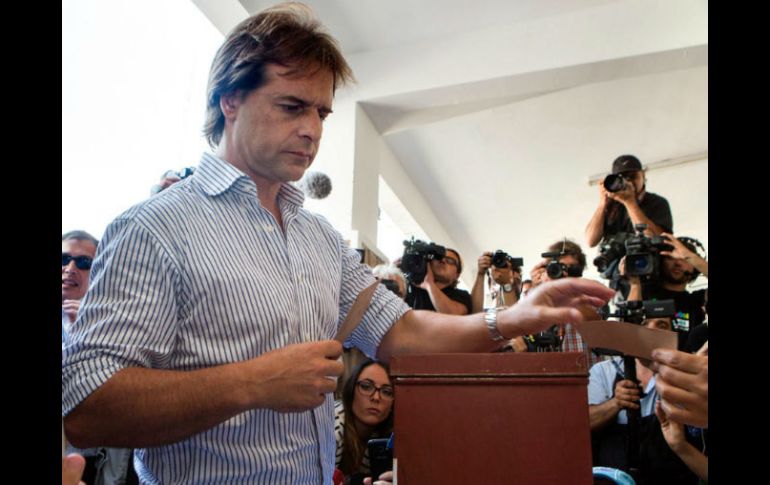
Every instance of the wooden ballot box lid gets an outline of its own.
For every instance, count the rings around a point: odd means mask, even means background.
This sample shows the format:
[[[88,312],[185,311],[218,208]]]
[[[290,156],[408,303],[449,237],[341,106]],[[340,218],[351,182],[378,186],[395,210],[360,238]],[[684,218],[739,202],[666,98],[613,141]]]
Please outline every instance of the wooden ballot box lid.
[[[394,454],[397,460],[398,485],[483,483],[488,484],[593,484],[587,397],[588,370],[586,354],[574,352],[564,353],[548,353],[441,354],[396,356],[391,360],[390,367],[396,395],[394,406]]]

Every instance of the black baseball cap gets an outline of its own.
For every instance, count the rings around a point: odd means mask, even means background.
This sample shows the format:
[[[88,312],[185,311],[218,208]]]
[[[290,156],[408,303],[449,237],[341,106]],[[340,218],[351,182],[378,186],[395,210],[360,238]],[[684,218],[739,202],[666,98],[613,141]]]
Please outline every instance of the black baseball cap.
[[[617,157],[613,163],[612,170],[612,174],[617,174],[625,172],[640,171],[642,170],[642,166],[639,160],[635,156],[631,155],[622,155]]]

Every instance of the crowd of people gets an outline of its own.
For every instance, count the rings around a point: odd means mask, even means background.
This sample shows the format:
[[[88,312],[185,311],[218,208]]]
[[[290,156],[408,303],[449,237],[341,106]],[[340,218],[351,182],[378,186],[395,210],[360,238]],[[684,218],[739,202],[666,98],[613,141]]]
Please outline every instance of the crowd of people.
[[[391,483],[392,471],[372,478],[367,442],[391,437],[397,395],[387,365],[393,355],[410,353],[493,352],[582,352],[591,366],[587,391],[595,465],[627,469],[625,434],[630,419],[637,419],[643,429],[637,483],[686,483],[707,480],[708,374],[706,291],[687,292],[688,283],[709,270],[695,239],[673,236],[673,221],[667,199],[647,191],[643,166],[633,155],[618,156],[611,168],[618,186],[599,185],[600,202],[585,231],[589,248],[638,237],[661,238],[652,251],[656,272],[641,274],[633,254],[613,259],[604,274],[609,285],[582,278],[587,259],[579,244],[562,237],[549,246],[526,280],[517,258],[487,250],[477,257],[476,279],[470,292],[457,288],[464,264],[459,251],[449,248],[428,257],[418,282],[397,263],[368,268],[326,219],[302,208],[303,193],[290,183],[299,180],[314,160],[337,88],[353,80],[352,72],[335,41],[303,4],[281,4],[246,18],[228,34],[213,60],[208,84],[205,132],[212,150],[203,154],[197,167],[166,173],[150,197],[114,219],[100,241],[81,230],[62,235],[62,416],[68,451],[62,462],[62,484],[189,483]],[[628,301],[673,299],[677,311],[671,317],[646,319],[644,325],[678,333],[679,349],[660,349],[636,363],[635,378],[627,378],[618,357],[602,356],[584,342],[575,325],[590,318],[585,306],[598,310],[615,298]],[[356,330],[339,342],[334,335],[360,293],[380,280]]]

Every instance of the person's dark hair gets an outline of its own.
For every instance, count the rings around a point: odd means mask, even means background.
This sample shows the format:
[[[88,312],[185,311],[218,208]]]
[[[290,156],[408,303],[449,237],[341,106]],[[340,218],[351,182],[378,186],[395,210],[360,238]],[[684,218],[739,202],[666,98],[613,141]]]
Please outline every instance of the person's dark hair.
[[[389,369],[386,364],[370,359],[366,359],[359,363],[353,370],[342,391],[342,400],[345,416],[343,435],[343,455],[339,467],[346,476],[360,469],[362,460],[367,444],[367,440],[362,440],[358,437],[353,410],[353,403],[356,392],[356,384],[362,371],[370,365],[380,365],[389,375]],[[385,437],[391,433],[393,425],[393,407],[391,407],[389,416],[373,430],[373,436]]]
[[[98,247],[99,241],[93,236],[85,231],[81,230],[74,230],[66,233],[62,235],[62,242],[69,240],[89,241],[96,247]]]
[[[684,236],[677,237],[677,239],[690,251],[700,256],[706,258],[699,253],[696,247],[696,244],[700,246],[705,251],[702,244],[696,239]],[[689,282],[695,281],[700,274],[700,272],[697,268],[693,268],[692,276],[690,277]]]
[[[229,34],[217,52],[211,66],[207,89],[207,99],[206,118],[203,131],[212,149],[219,144],[224,130],[225,120],[220,108],[220,100],[222,96],[240,93],[244,95],[264,84],[265,65],[269,63],[294,67],[289,75],[313,73],[307,69],[329,69],[333,75],[333,88],[354,80],[352,71],[343,56],[335,39],[327,33],[310,8],[300,3],[289,2],[266,9],[242,21]]]
[[[586,257],[581,248],[577,243],[566,239],[559,240],[548,247],[548,252],[560,252],[560,255],[570,255],[576,258],[581,269],[584,270],[586,266]]]
[[[523,280],[521,284],[522,284],[522,286],[527,283],[532,284],[532,280],[530,279],[526,279],[524,280]]]

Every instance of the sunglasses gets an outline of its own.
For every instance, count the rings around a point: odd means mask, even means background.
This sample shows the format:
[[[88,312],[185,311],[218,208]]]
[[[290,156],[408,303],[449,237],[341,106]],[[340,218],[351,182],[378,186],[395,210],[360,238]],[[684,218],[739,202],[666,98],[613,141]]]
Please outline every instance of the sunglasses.
[[[93,261],[91,257],[85,256],[73,256],[67,253],[62,253],[62,267],[69,265],[70,261],[74,261],[77,268],[81,270],[90,270]]]

